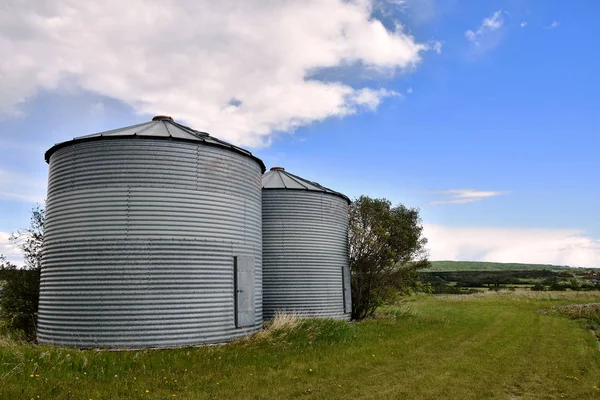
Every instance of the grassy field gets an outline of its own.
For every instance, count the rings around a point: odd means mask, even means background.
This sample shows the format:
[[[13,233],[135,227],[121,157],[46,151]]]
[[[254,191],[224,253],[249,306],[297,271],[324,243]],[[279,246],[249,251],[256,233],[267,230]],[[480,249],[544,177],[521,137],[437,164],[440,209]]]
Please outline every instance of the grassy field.
[[[571,269],[567,266],[560,266],[545,264],[532,264],[510,263],[481,262],[465,261],[432,261],[431,263],[432,267],[422,271],[433,271],[437,272],[450,271],[507,271],[530,270],[538,270],[545,269],[557,271]]]
[[[0,344],[0,399],[212,399],[391,399],[600,399],[600,354],[598,342],[584,319],[569,319],[594,311],[593,307],[579,308],[569,314],[565,304],[600,303],[600,296],[592,292],[528,292],[488,293],[466,296],[415,296],[400,306],[383,308],[375,319],[353,324],[329,321],[282,324],[256,337],[228,345],[168,350],[118,352],[63,349],[17,343],[5,337]]]

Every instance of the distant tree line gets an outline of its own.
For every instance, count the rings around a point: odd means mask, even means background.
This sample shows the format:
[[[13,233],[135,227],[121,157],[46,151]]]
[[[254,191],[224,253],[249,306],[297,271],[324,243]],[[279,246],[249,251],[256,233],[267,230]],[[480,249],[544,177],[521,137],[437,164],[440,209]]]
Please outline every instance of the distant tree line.
[[[581,291],[600,290],[600,281],[591,281],[583,279],[583,280],[577,278],[573,276],[569,278],[555,276],[547,278],[531,287],[531,290],[538,291],[564,291],[568,290],[577,291]]]
[[[550,290],[554,291],[569,290],[600,290],[600,282],[595,279],[586,277],[585,271],[576,275],[573,269],[569,270],[557,270],[541,269],[543,270],[493,271],[444,271],[440,272],[432,271],[424,271],[419,273],[419,277],[425,285],[430,285],[432,293],[454,293],[459,294],[470,293],[470,289],[483,289],[494,290],[513,289],[517,286],[524,287],[529,287],[533,290]]]

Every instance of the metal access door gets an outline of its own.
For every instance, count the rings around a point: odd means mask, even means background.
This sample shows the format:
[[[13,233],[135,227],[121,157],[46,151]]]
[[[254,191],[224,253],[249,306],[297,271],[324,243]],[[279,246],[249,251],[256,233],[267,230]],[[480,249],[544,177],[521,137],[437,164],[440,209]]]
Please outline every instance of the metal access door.
[[[342,267],[343,292],[344,300],[343,298],[344,304],[344,313],[352,313],[351,287],[351,283],[350,268],[348,264]]]
[[[255,279],[254,256],[236,256],[234,259],[234,278],[235,300],[235,324],[237,328],[247,327],[255,325]]]

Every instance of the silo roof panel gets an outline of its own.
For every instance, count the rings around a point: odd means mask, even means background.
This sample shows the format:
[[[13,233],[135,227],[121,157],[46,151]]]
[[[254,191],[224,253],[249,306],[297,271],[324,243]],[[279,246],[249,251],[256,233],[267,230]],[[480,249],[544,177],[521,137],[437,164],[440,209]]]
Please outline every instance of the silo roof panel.
[[[279,177],[282,181],[286,188],[291,189],[305,189],[309,190],[309,185],[304,184],[303,185],[301,180],[295,180],[289,176],[284,174],[278,174]]]
[[[164,117],[156,117],[151,121],[126,127],[74,138],[70,141],[59,143],[50,148],[44,156],[48,163],[51,155],[60,148],[79,142],[98,140],[106,138],[137,137],[144,138],[170,139],[195,142],[201,142],[205,144],[226,148],[235,152],[243,154],[253,159],[259,163],[263,172],[265,171],[264,163],[250,152],[234,145],[211,136],[207,133],[195,130],[191,128],[173,121],[170,117]]]
[[[128,136],[133,135],[145,129],[151,124],[147,122],[127,127],[120,128],[104,132],[87,135],[81,136],[72,140],[84,139],[97,137],[104,136],[102,137],[109,136]]]
[[[285,169],[280,167],[273,167],[271,170],[264,174],[262,180],[262,185],[265,190],[277,189],[300,190],[319,192],[327,193],[339,196],[345,199],[350,204],[350,199],[343,194],[322,186],[316,182],[310,181],[285,171]]]
[[[263,175],[262,180],[262,184],[263,188],[266,187],[273,187],[277,185],[277,183],[271,181],[275,180],[280,181],[280,184],[283,185],[283,181],[282,183],[280,176],[279,178],[279,174],[273,174],[267,173]]]

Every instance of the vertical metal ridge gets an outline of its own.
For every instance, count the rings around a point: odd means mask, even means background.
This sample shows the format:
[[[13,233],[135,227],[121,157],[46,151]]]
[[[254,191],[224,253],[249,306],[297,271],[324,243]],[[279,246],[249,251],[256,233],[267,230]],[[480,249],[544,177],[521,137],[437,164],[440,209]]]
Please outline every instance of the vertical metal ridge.
[[[310,317],[321,317],[349,319],[351,310],[345,304],[345,292],[344,279],[349,270],[348,247],[348,206],[346,200],[336,195],[323,192],[277,189],[263,190],[262,199],[263,263],[263,311],[265,319],[272,318],[277,311],[297,313]]]
[[[255,160],[224,148],[205,146],[201,143],[125,138],[118,140],[74,143],[53,153],[50,160],[45,245],[42,267],[38,324],[38,341],[76,347],[142,348],[173,347],[223,342],[260,330],[262,325],[262,270],[261,167]],[[254,288],[255,320],[253,325],[242,328],[235,327],[233,256],[250,256],[254,258]]]

